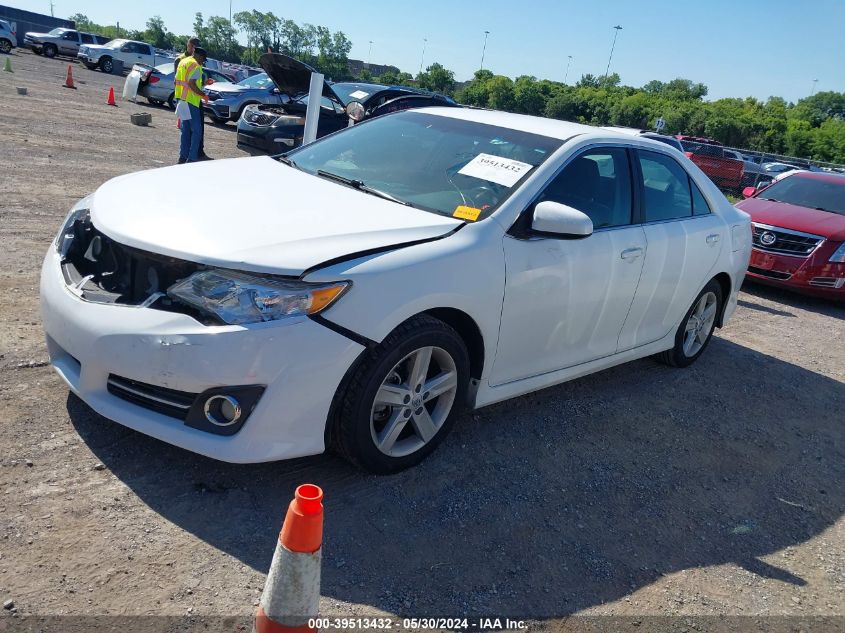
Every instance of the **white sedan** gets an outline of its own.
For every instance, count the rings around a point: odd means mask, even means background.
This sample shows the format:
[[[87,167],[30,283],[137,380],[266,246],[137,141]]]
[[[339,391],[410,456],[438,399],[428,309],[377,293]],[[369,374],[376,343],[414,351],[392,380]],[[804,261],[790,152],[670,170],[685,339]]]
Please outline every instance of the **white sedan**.
[[[388,115],[360,124],[280,157],[241,158],[157,169],[113,179],[74,206],[44,262],[41,283],[43,321],[52,364],[73,392],[104,416],[169,443],[228,462],[258,462],[318,454],[330,447],[361,467],[381,474],[418,464],[444,438],[464,405],[477,408],[652,354],[678,368],[691,364],[704,352],[714,330],[732,315],[752,249],[749,216],[733,207],[694,163],[662,143],[571,123],[491,111],[433,108]],[[191,184],[232,179],[256,184],[217,194],[211,202],[198,206]]]

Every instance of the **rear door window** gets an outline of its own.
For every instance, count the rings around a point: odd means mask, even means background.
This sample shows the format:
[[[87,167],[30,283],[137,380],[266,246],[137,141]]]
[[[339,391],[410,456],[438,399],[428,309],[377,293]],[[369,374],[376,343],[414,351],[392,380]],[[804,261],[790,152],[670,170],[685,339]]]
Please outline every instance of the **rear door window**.
[[[642,180],[644,222],[656,222],[691,217],[693,213],[692,196],[690,186],[690,179],[686,171],[672,158],[656,152],[637,150]]]
[[[87,44],[92,44],[94,43],[94,39],[92,35],[85,33],[83,33],[79,35],[81,35],[82,43]]]

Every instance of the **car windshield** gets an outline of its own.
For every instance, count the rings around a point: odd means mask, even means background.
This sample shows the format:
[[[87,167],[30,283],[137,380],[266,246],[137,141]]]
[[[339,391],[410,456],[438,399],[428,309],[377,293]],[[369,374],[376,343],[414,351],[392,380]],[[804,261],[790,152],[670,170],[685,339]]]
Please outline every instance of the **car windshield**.
[[[122,47],[128,40],[122,39],[114,39],[103,45],[107,48],[114,49]]]
[[[238,85],[253,88],[267,88],[273,86],[273,82],[266,73],[261,73],[247,78],[239,82]]]
[[[480,219],[488,215],[512,193],[534,168],[543,162],[562,144],[561,140],[510,129],[447,117],[407,111],[373,119],[286,154],[296,167],[312,174],[343,179],[349,184],[376,190],[406,204],[444,215]]]
[[[770,186],[760,193],[759,198],[769,200],[845,215],[845,176],[839,182],[803,177],[799,174],[779,181]]]
[[[59,36],[69,29],[60,27],[57,27],[48,32],[47,35],[52,36]]]
[[[155,68],[160,74],[165,75],[173,74],[175,65],[174,63],[166,63],[168,64],[163,64],[156,67]]]

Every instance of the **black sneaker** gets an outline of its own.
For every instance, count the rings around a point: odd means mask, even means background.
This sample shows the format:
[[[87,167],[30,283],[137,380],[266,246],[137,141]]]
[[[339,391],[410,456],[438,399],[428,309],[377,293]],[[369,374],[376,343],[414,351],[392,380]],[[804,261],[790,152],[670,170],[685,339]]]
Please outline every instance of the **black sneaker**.
[[[200,161],[204,161],[213,160],[213,158],[204,153],[198,156],[197,160]]]

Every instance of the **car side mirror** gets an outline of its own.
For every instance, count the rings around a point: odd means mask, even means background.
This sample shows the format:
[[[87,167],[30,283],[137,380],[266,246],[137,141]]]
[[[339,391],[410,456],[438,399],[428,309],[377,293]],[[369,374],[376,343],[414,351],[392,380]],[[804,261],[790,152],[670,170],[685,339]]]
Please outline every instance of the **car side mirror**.
[[[357,123],[363,120],[366,114],[366,109],[361,102],[353,100],[346,105],[346,112],[348,117],[353,121]]]
[[[572,207],[552,201],[542,201],[535,205],[531,225],[532,230],[538,233],[565,238],[576,239],[588,237],[593,233],[593,222],[586,214]]]
[[[747,186],[749,187],[745,187],[742,191],[743,198],[747,199],[748,198],[753,197],[757,191],[756,187],[751,186]]]

